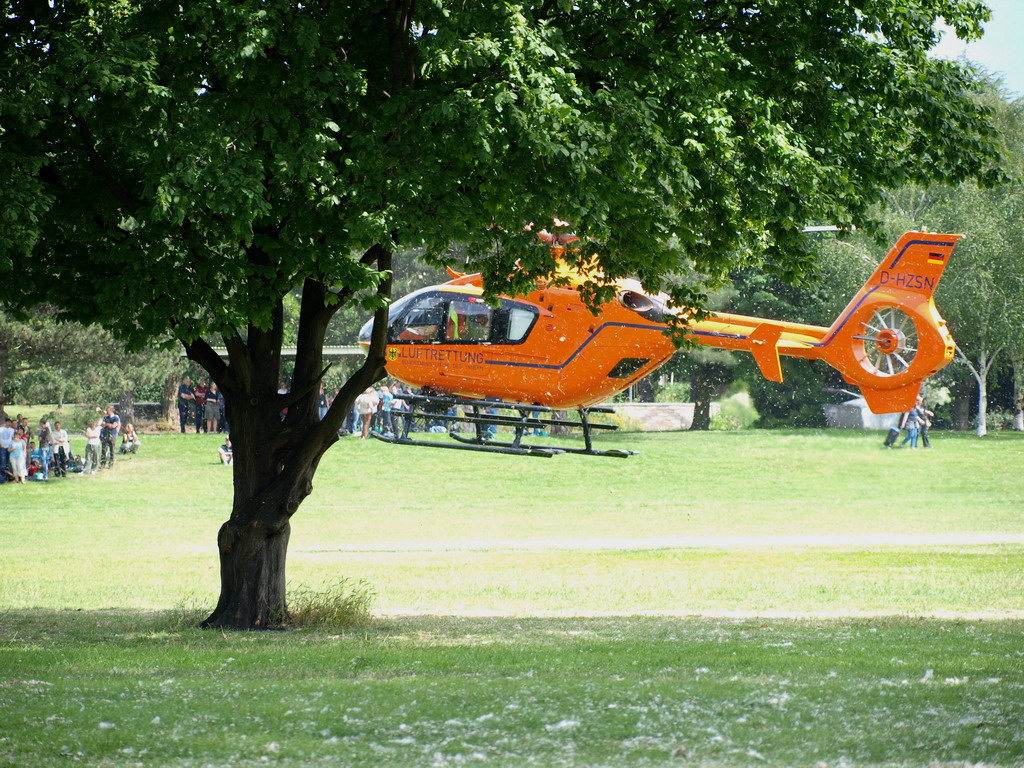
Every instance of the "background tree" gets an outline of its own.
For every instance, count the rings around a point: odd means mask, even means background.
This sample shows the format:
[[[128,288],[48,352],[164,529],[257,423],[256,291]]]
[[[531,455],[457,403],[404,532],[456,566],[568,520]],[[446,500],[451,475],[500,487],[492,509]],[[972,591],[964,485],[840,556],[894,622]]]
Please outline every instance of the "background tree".
[[[990,378],[1004,359],[1014,361],[1014,370],[1019,370],[1021,329],[1024,324],[1024,100],[1008,98],[997,82],[990,82],[979,99],[992,110],[1012,178],[994,188],[984,188],[972,181],[926,189],[908,186],[889,196],[889,220],[886,225],[892,234],[910,227],[965,233],[936,293],[936,299],[956,341],[958,360],[974,380],[976,388],[975,424],[978,436],[986,435]]]
[[[7,0],[0,22],[0,112],[4,117],[0,170],[0,282],[24,288],[4,301],[22,309],[48,299],[64,317],[102,325],[135,348],[171,334],[224,391],[235,444],[233,508],[218,535],[222,595],[205,625],[263,627],[286,616],[285,561],[291,520],[356,394],[382,375],[393,252],[399,247],[423,247],[430,258],[442,259],[450,241],[465,242],[471,265],[483,270],[489,290],[523,290],[553,265],[524,224],[567,219],[587,245],[571,259],[599,258],[608,277],[636,274],[652,288],[683,264],[715,276],[743,261],[792,277],[805,270],[812,256],[800,227],[814,215],[836,223],[861,222],[878,190],[911,181],[994,178],[992,133],[984,109],[971,99],[973,77],[962,65],[928,58],[940,16],[963,38],[977,37],[988,12],[973,0],[742,2],[715,0],[453,3],[250,0],[172,4],[132,0],[44,3]],[[321,348],[332,316],[353,301],[375,310],[375,329],[365,364],[349,377],[325,420],[318,422],[316,393],[325,372]],[[278,395],[285,296],[302,286],[295,361],[288,395]],[[698,303],[700,289],[683,284],[671,288],[677,302]],[[222,362],[208,342],[221,336],[231,359]],[[591,301],[608,291],[592,284],[583,291]]]
[[[124,421],[135,419],[130,410],[138,392],[148,399],[160,399],[165,379],[182,366],[179,353],[152,347],[131,354],[105,330],[73,322],[57,323],[54,309],[41,304],[29,316],[20,320],[0,310],[0,394],[6,393],[3,402],[7,403],[14,394],[20,402],[75,403],[95,405],[112,401],[119,402]]]
[[[68,348],[74,331],[72,327],[61,327],[52,320],[52,313],[44,308],[37,308],[30,316],[20,319],[0,310],[0,411],[9,403],[12,393],[17,387],[17,377],[46,369],[48,365]]]
[[[720,396],[725,386],[732,382],[733,372],[738,362],[736,353],[709,347],[699,347],[688,351],[684,370],[688,370],[690,381],[690,392],[694,407],[690,430],[709,430],[711,426],[711,402]]]
[[[942,206],[947,229],[956,229],[970,234],[956,249],[956,264],[952,263],[942,286],[943,313],[957,342],[957,356],[974,378],[977,388],[976,430],[979,437],[987,433],[988,388],[990,376],[1006,351],[1008,341],[1020,326],[1013,327],[1014,305],[1024,290],[1020,277],[1004,271],[1013,255],[1006,234],[1004,213],[990,196],[973,185],[965,184],[953,190]]]

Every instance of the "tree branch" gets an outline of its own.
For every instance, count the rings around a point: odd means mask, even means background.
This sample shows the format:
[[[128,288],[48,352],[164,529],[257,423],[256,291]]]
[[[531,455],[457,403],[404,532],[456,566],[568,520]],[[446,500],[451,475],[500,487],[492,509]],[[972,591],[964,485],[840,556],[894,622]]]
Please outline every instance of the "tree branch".
[[[198,338],[190,342],[182,342],[188,359],[202,366],[210,375],[215,382],[221,387],[228,367],[206,340],[202,338]]]
[[[292,396],[289,400],[288,420],[298,419],[301,415],[309,415],[317,406],[315,389],[330,366],[323,368],[323,345],[329,323],[341,304],[327,305],[328,289],[319,279],[307,278],[303,285],[296,350],[296,359],[292,381]],[[292,403],[302,405],[296,409],[291,407]],[[308,398],[307,403],[301,403]]]
[[[375,310],[373,325],[367,357],[364,363],[344,384],[324,420],[337,429],[350,409],[356,397],[368,387],[384,376],[385,351],[387,343],[389,304]],[[377,243],[365,253],[362,260],[365,264],[371,253],[376,260],[378,270],[387,275],[378,287],[377,296],[390,300],[392,285],[392,252]]]

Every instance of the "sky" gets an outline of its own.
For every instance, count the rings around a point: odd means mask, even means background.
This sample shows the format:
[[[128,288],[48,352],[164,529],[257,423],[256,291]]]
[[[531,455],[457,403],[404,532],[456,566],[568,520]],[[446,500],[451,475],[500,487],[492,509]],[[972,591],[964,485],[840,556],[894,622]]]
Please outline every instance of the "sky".
[[[982,66],[991,73],[1001,75],[1008,90],[1015,96],[1024,96],[1024,45],[1021,40],[1024,29],[1024,0],[985,0],[992,12],[992,18],[985,26],[985,33],[982,40],[967,44],[957,39],[950,29],[946,32],[941,43],[932,51],[933,55],[954,60],[962,54],[972,61]]]

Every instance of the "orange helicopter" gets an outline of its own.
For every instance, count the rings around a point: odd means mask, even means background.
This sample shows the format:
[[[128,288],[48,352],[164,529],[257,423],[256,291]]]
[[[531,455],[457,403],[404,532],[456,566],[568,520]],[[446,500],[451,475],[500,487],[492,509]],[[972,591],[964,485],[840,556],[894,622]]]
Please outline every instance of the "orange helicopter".
[[[934,304],[933,294],[960,235],[906,232],[829,328],[718,312],[704,319],[689,321],[687,310],[669,307],[666,294],[649,295],[636,280],[616,280],[616,299],[601,305],[596,316],[585,307],[576,288],[595,274],[585,275],[561,266],[556,285],[541,283],[527,296],[501,297],[496,307],[484,301],[481,275],[450,272],[448,283],[421,289],[396,301],[390,309],[386,363],[387,374],[430,393],[407,398],[415,408],[394,435],[374,435],[391,442],[539,455],[569,452],[616,456],[630,455],[628,451],[598,451],[593,448],[592,430],[615,427],[590,421],[589,414],[612,410],[597,406],[662,366],[677,350],[666,332],[669,318],[683,321],[686,338],[700,344],[752,353],[763,377],[782,382],[781,355],[823,360],[838,369],[847,383],[859,386],[870,409],[877,413],[905,411],[913,406],[922,382],[952,360],[956,346]],[[416,415],[444,423],[468,422],[477,428],[469,436],[450,430],[458,445],[416,440],[409,434]],[[524,444],[526,434],[561,426],[582,427],[586,447],[576,449]],[[564,245],[575,238],[541,232],[556,257]],[[499,443],[495,438],[494,425],[511,427],[512,439]],[[580,422],[560,418],[556,411],[577,410]],[[372,320],[360,331],[360,343],[368,343]],[[464,415],[452,413],[452,406],[462,406]]]

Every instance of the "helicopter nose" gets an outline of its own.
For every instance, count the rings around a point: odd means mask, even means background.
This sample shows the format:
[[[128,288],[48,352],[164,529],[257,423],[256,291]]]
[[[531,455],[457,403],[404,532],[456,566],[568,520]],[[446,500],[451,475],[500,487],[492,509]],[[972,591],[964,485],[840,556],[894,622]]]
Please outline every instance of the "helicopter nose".
[[[369,319],[361,328],[358,335],[358,341],[361,343],[369,343],[370,341],[374,323],[373,319]]]

